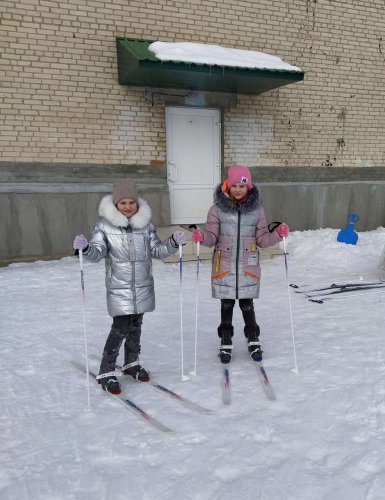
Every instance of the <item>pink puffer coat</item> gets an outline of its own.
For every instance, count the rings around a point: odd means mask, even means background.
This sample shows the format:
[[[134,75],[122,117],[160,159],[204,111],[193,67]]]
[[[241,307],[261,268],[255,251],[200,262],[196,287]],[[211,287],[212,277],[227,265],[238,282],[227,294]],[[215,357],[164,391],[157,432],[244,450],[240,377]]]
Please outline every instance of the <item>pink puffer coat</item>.
[[[269,247],[282,240],[276,231],[268,232],[265,213],[260,201],[259,191],[256,185],[250,190],[248,199],[243,204],[233,203],[221,189],[221,185],[217,185],[214,195],[214,204],[209,210],[205,228],[203,245],[210,247],[215,246],[212,262],[212,297],[222,299],[230,299],[257,298],[259,294],[261,272],[258,247]]]

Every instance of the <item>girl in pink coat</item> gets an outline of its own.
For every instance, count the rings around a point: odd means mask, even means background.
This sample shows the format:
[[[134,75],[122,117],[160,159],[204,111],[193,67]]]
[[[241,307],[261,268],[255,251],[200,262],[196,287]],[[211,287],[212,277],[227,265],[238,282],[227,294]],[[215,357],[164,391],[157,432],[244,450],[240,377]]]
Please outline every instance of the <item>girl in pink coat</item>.
[[[223,184],[216,187],[214,194],[214,204],[209,210],[204,231],[196,228],[193,232],[193,241],[214,248],[211,279],[212,287],[212,296],[221,300],[221,321],[217,331],[221,341],[219,356],[222,363],[229,363],[232,355],[232,339],[234,332],[232,322],[234,305],[237,299],[245,322],[244,333],[248,342],[248,350],[253,360],[261,361],[263,352],[259,340],[260,329],[255,318],[253,299],[259,297],[260,277],[261,273],[258,247],[268,247],[274,245],[289,234],[288,225],[274,222],[268,229],[264,210],[262,206],[258,187],[251,182],[251,174],[247,167],[235,165],[229,168],[228,177]]]

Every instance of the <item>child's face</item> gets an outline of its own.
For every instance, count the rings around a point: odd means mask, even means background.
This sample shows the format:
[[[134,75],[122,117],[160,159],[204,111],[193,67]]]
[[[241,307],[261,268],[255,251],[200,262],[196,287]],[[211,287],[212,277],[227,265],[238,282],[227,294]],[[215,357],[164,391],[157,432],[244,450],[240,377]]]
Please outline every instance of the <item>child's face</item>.
[[[247,195],[248,191],[248,189],[246,185],[239,183],[237,183],[230,187],[230,188],[229,192],[231,197],[238,201],[242,199]]]
[[[121,212],[125,217],[130,218],[138,212],[138,204],[133,200],[129,198],[123,198],[118,202],[116,206],[120,213]]]

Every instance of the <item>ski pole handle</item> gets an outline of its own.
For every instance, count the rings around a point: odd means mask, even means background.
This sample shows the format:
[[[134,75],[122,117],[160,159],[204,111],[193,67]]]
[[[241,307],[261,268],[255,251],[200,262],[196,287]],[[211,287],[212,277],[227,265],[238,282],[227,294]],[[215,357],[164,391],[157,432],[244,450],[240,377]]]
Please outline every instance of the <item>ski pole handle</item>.
[[[193,232],[193,240],[197,246],[197,257],[199,258],[200,247],[200,243],[203,242],[203,236],[202,239],[200,241],[196,241],[194,238],[194,230]],[[198,229],[198,228],[195,224],[191,224],[190,226],[189,224],[189,229],[199,230]],[[200,229],[199,231],[201,232]]]
[[[354,224],[359,221],[359,216],[357,214],[351,213],[349,214],[348,215],[348,221],[350,224]]]

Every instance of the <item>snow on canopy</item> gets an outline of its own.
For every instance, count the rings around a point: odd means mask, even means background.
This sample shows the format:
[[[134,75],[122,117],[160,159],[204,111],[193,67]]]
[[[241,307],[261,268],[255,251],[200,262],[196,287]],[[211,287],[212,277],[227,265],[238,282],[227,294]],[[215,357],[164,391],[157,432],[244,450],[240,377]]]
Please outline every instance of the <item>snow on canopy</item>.
[[[204,44],[188,42],[176,42],[172,43],[157,41],[149,45],[149,50],[154,53],[157,58],[162,61],[167,61],[222,66],[253,69],[299,72],[301,72],[301,69],[285,62],[280,58],[266,53],[254,51],[229,48],[216,45]]]

